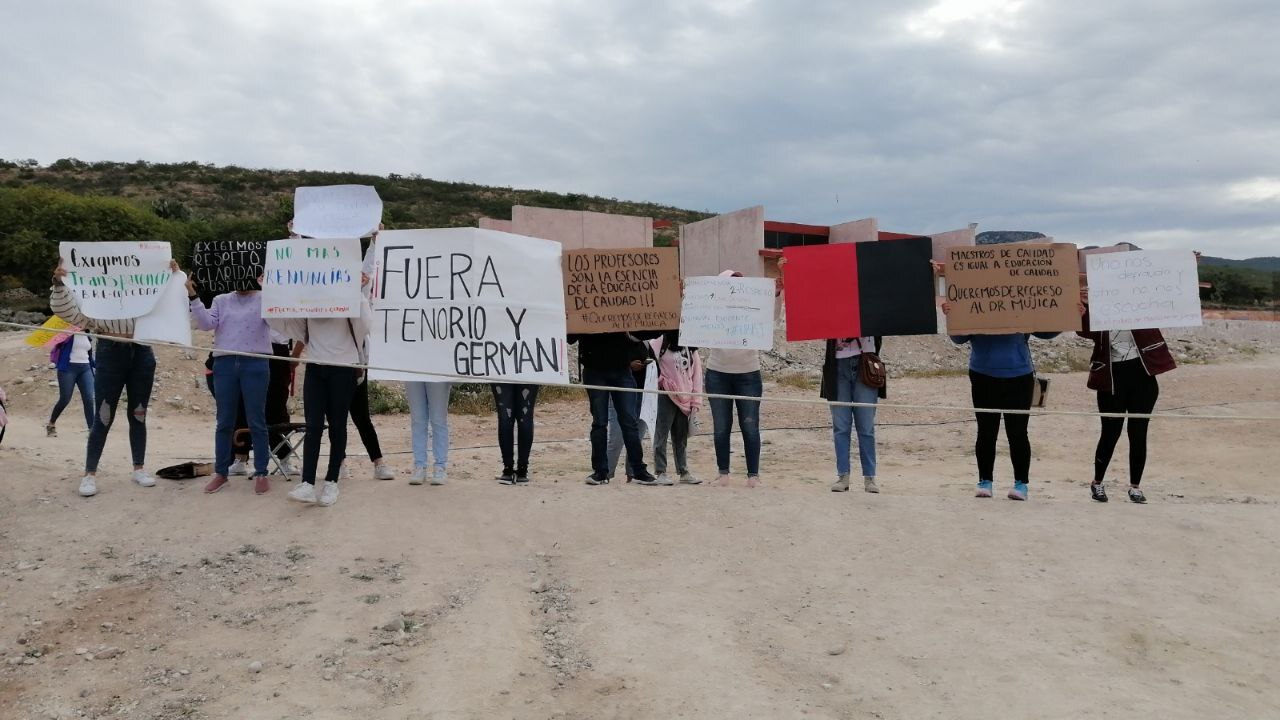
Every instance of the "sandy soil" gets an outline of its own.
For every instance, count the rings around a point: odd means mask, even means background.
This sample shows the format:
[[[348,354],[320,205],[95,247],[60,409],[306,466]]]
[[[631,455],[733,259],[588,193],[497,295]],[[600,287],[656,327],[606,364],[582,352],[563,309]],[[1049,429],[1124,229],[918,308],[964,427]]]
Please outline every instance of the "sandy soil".
[[[454,416],[451,482],[444,487],[407,486],[407,416],[378,417],[383,442],[402,475],[394,482],[373,482],[362,459],[330,510],[289,504],[283,480],[259,498],[243,478],[216,495],[202,495],[200,480],[139,488],[129,484],[124,426],[111,435],[96,498],[75,496],[84,437],[71,408],[56,440],[43,437],[43,416],[54,392],[42,380],[16,393],[15,421],[0,450],[0,717],[273,718],[1133,718],[1274,717],[1280,714],[1280,422],[1166,420],[1152,427],[1146,507],[1123,502],[1125,440],[1110,474],[1112,503],[1092,504],[1087,493],[1096,419],[1040,416],[1031,422],[1035,457],[1031,502],[1007,502],[1007,458],[999,459],[996,500],[972,498],[971,418],[939,411],[880,410],[881,495],[828,493],[833,474],[827,415],[820,407],[765,405],[764,488],[678,487],[586,486],[586,405],[570,401],[540,406],[534,482],[527,489],[498,486],[492,420]],[[1262,353],[1219,364],[1185,366],[1162,379],[1160,408],[1193,414],[1280,415],[1280,354]],[[150,468],[211,454],[211,424],[188,406],[158,402],[152,410]],[[963,404],[968,384],[959,376],[893,380],[892,401]],[[1067,410],[1092,407],[1081,372],[1056,376],[1050,405]],[[9,380],[35,356],[8,333],[0,338]],[[170,383],[195,398],[195,364],[161,360]],[[691,441],[694,470],[706,479],[715,471],[710,437]],[[815,392],[769,384],[766,394],[810,398]]]

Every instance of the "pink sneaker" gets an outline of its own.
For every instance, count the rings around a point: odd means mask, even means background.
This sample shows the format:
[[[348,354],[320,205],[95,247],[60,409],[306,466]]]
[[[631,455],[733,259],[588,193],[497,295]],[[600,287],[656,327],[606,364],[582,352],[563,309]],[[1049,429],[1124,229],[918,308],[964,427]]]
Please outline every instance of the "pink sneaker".
[[[719,487],[728,487],[731,483],[731,475],[727,473],[720,473],[712,484]]]
[[[209,483],[204,487],[204,492],[209,494],[217,492],[221,489],[228,483],[228,479],[224,475],[215,474]]]
[[[755,488],[760,484],[760,479],[758,475],[748,475],[746,482],[746,488]]]

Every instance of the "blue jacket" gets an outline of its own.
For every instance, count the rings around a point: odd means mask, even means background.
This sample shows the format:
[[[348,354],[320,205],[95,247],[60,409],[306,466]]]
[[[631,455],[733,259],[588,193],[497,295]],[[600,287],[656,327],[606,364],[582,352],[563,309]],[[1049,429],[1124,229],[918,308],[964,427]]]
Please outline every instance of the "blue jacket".
[[[1052,339],[1061,333],[1056,332],[1032,333],[1021,333],[990,335],[977,334],[971,335],[951,335],[951,340],[957,344],[969,343],[971,347],[969,370],[995,378],[1009,378],[1023,376],[1033,372],[1034,368],[1028,343],[1031,335],[1043,339]]]
[[[51,353],[51,362],[56,363],[57,371],[64,372],[70,369],[70,358],[75,336],[73,335],[57,345]],[[96,364],[93,348],[91,344],[88,355],[90,367],[96,369]]]

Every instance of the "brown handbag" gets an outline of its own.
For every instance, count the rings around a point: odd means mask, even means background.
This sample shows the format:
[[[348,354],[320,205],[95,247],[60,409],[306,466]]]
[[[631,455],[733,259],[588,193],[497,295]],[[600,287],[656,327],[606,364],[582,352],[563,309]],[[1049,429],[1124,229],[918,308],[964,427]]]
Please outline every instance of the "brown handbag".
[[[884,363],[875,352],[862,352],[859,364],[859,379],[864,385],[876,389],[883,388],[887,381],[887,372]]]

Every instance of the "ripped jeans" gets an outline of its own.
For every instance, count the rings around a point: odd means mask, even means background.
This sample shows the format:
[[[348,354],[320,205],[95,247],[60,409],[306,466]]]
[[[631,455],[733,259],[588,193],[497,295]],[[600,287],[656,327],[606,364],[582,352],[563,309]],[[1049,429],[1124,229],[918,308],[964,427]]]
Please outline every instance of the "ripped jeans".
[[[713,437],[718,469],[721,474],[730,473],[731,437],[735,407],[742,437],[747,475],[758,476],[761,445],[759,425],[759,401],[712,398],[709,403],[713,418]],[[705,376],[705,392],[712,394],[735,395],[747,397],[760,397],[762,393],[762,376],[760,371],[744,373],[726,373],[707,369]]]
[[[504,472],[514,472],[520,475],[527,475],[530,454],[534,436],[534,411],[540,386],[509,383],[495,383],[490,385],[494,397],[497,416],[498,437]]]
[[[98,405],[96,418],[88,436],[85,470],[87,474],[95,474],[123,391],[126,395],[126,410],[129,428],[129,441],[134,466],[141,466],[145,463],[146,441],[146,415],[154,381],[156,361],[153,351],[149,346],[102,338],[97,346],[97,367],[94,396]]]

